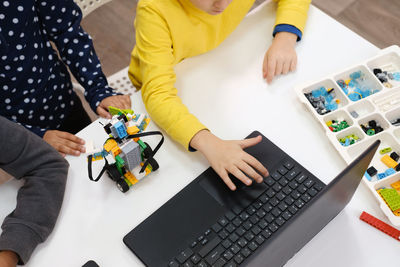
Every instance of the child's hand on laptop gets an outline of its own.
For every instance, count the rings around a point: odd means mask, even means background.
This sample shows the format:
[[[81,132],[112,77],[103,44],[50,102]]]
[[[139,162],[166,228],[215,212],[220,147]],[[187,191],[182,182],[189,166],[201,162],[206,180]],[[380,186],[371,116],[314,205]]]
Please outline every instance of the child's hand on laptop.
[[[295,45],[297,41],[297,35],[292,33],[286,32],[278,32],[275,36],[271,45],[265,55],[263,63],[263,75],[264,79],[266,79],[268,83],[271,83],[274,77],[283,74],[287,74],[287,73],[295,70],[297,65],[297,55],[295,49]]]
[[[230,173],[247,185],[251,185],[252,181],[246,175],[252,178],[260,184],[263,180],[261,173],[264,177],[268,176],[268,171],[258,160],[243,150],[244,148],[256,145],[258,143],[262,140],[261,136],[243,140],[223,140],[217,137],[207,130],[201,130],[193,137],[190,143],[190,146],[199,151],[205,156],[210,163],[212,167],[230,189],[235,191],[236,187],[227,174]]]

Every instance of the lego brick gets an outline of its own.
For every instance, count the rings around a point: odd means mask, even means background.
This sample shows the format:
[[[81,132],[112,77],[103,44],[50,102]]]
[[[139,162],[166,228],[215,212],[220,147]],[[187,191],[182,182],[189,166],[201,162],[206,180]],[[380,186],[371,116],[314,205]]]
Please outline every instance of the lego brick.
[[[396,173],[396,171],[392,168],[390,168],[385,171],[386,176],[389,176]]]
[[[108,139],[103,146],[104,149],[108,152],[109,152],[115,147],[118,145],[116,141],[112,139]]]
[[[400,194],[394,189],[386,188],[381,190],[380,189],[379,193],[385,201],[391,210],[394,211],[400,209]]]
[[[397,162],[392,159],[389,155],[384,155],[381,159],[381,160],[388,168],[392,168],[395,169],[398,164]]]
[[[137,133],[141,130],[136,126],[131,126],[127,128],[127,131],[128,135],[132,135]]]
[[[392,148],[390,147],[386,147],[388,148],[381,149],[379,152],[380,154],[384,154],[388,153],[392,151]]]
[[[376,168],[375,168],[372,166],[368,168],[367,171],[367,172],[371,177],[377,174],[377,172]]]
[[[132,185],[133,185],[137,183],[138,181],[135,177],[131,172],[126,172],[124,175],[127,180],[129,180],[131,186]]]
[[[390,155],[391,158],[397,162],[398,161],[400,157],[396,152],[392,152]]]
[[[111,151],[111,152],[114,157],[118,156],[121,152],[121,149],[117,146],[115,146]]]
[[[391,187],[397,190],[398,192],[400,189],[400,180],[396,182],[391,184]]]
[[[378,173],[377,176],[378,180],[382,179],[386,177],[386,174],[384,173]]]
[[[400,231],[382,221],[373,216],[366,212],[362,212],[362,213],[359,219],[371,225],[381,231],[394,238],[399,241],[400,241]]]
[[[366,177],[368,181],[371,181],[372,179],[370,175],[369,176],[368,172],[365,172],[364,176]]]
[[[114,134],[114,130],[112,129],[115,129],[116,133],[116,137],[120,137],[118,138],[122,139],[127,136],[127,133],[125,124],[123,122],[119,121],[120,122],[115,123],[111,128],[112,133]]]
[[[140,149],[139,144],[131,140],[122,146],[121,147],[122,153],[125,160],[126,168],[131,171],[133,169],[137,166],[142,162]]]

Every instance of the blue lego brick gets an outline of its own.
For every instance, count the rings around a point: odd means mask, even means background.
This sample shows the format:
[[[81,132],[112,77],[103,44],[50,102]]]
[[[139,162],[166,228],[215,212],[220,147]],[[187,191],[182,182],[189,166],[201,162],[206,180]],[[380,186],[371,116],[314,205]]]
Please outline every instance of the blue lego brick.
[[[364,175],[368,180],[369,181],[371,181],[372,178],[371,177],[366,171]]]
[[[377,174],[378,180],[385,178],[387,175],[384,173],[379,173]]]
[[[396,173],[396,171],[392,168],[390,168],[385,171],[386,176],[388,176]]]
[[[118,136],[118,137],[122,139],[128,135],[126,130],[126,126],[120,121],[118,121],[118,122],[114,124],[114,128],[116,129]]]

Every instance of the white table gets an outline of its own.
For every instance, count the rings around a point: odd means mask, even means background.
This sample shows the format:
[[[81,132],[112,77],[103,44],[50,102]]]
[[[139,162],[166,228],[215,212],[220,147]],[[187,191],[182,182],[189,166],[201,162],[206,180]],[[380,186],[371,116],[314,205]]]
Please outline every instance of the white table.
[[[227,139],[241,139],[256,129],[260,131],[327,184],[345,165],[324,134],[323,129],[299,101],[293,89],[296,84],[303,83],[342,69],[375,55],[379,51],[376,47],[349,30],[314,7],[310,8],[308,21],[303,40],[298,45],[298,70],[294,73],[278,78],[269,86],[262,80],[261,69],[263,56],[272,39],[271,35],[274,21],[274,4],[265,4],[253,11],[221,46],[206,54],[186,60],[176,67],[178,78],[176,85],[183,101],[195,115],[217,135]],[[161,168],[133,187],[123,195],[109,178],[103,177],[97,184],[88,180],[86,157],[68,157],[71,166],[62,210],[55,229],[47,241],[38,247],[27,266],[56,266],[60,267],[81,266],[91,258],[103,267],[142,266],[141,262],[122,242],[123,236],[136,226],[201,173],[208,165],[199,153],[189,153],[168,137],[156,157]],[[361,185],[346,209],[341,213],[298,253],[285,266],[386,266],[393,266],[400,248],[398,242],[358,219],[362,209],[386,221],[376,202],[366,187]],[[14,208],[16,192],[21,183],[12,181],[0,186],[0,221]],[[95,122],[78,134],[87,140],[93,140],[98,147],[107,137],[100,124]],[[132,96],[133,108],[136,112],[146,112],[139,95]],[[157,143],[158,137],[145,139],[153,146]],[[159,129],[152,123],[148,130]],[[94,166],[95,170],[100,170],[100,164]]]

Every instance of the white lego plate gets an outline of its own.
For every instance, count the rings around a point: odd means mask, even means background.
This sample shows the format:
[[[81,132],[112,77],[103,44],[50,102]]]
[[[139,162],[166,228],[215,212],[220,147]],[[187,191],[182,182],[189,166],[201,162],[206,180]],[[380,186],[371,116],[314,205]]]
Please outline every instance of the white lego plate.
[[[370,165],[375,167],[380,174],[389,168],[380,161],[382,156],[379,152],[382,148],[391,147],[393,151],[400,155],[400,126],[396,126],[392,125],[391,121],[400,118],[400,81],[390,80],[392,88],[385,87],[373,73],[373,68],[381,68],[390,72],[400,72],[400,48],[397,46],[391,46],[380,51],[378,55],[350,68],[309,83],[296,87],[296,91],[300,100],[305,104],[313,115],[320,123],[325,131],[326,136],[346,162],[349,163],[377,139],[381,139],[381,144],[377,152]],[[360,70],[365,74],[366,82],[369,86],[373,87],[376,92],[369,96],[356,101],[351,100],[340,87],[336,81],[349,79],[349,75],[354,72]],[[380,196],[376,190],[383,187],[390,187],[391,184],[400,180],[400,172],[395,173],[379,180],[375,174],[370,181],[364,176],[363,181],[368,187],[380,205],[381,208],[393,225],[400,226],[400,216],[396,216]],[[322,115],[317,112],[305,95],[305,94],[321,87],[323,85],[326,89],[333,88],[336,97],[340,102],[337,109],[328,113]],[[371,120],[375,120],[384,130],[372,136],[367,135],[362,129],[360,125],[368,123]],[[337,132],[332,132],[325,123],[333,119],[336,120],[346,120],[349,127]],[[348,146],[342,146],[338,139],[355,133],[360,139],[353,144]],[[352,114],[354,111],[359,115],[355,118]]]

